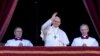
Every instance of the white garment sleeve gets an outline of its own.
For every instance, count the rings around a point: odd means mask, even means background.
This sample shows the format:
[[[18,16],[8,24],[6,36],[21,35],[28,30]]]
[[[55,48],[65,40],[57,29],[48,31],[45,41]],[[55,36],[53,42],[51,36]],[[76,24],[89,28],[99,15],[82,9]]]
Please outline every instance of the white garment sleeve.
[[[62,41],[63,43],[64,47],[65,46],[69,45],[69,42],[68,37],[65,32],[63,32],[62,37],[61,43]]]
[[[32,47],[33,45],[29,40],[27,46],[28,46]]]
[[[43,41],[47,33],[47,29],[51,26],[52,22],[52,19],[50,19],[44,23],[41,28],[41,32],[40,36],[42,39]]]
[[[8,40],[5,44],[5,46],[10,46],[10,41]]]
[[[41,28],[43,30],[47,29],[50,25],[51,27],[52,21],[50,18],[49,20],[44,23]]]
[[[76,46],[76,39],[74,39],[71,45],[72,46]]]
[[[99,47],[99,45],[97,41],[96,40],[95,38],[94,41],[94,42],[92,46],[96,46]]]

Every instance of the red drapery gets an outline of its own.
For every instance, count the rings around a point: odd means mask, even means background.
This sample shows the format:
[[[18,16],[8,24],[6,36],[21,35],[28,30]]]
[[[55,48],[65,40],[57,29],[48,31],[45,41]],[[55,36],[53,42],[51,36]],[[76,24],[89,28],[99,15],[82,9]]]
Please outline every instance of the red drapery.
[[[0,40],[1,40],[5,33],[10,22],[13,14],[18,1],[19,0],[0,0]]]
[[[98,47],[0,47],[0,56],[100,56],[100,48]]]
[[[100,0],[83,0],[83,2],[88,13],[90,17],[96,31],[100,39]]]

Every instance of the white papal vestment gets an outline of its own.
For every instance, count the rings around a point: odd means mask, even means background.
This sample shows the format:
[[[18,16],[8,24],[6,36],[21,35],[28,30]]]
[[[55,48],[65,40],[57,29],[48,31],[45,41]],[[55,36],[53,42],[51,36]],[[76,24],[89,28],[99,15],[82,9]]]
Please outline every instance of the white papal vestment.
[[[87,39],[83,39],[80,37],[76,38],[73,40],[71,47],[72,46],[83,46],[85,44],[87,46],[99,46],[99,45],[95,38],[90,37]]]
[[[19,46],[21,44],[24,46],[33,46],[33,45],[29,40],[25,40],[25,39],[20,40],[10,39],[12,40],[8,40],[5,45],[6,46]]]
[[[53,26],[51,26],[52,22],[52,20],[50,18],[47,22],[42,25],[42,35],[43,33],[42,38],[45,42],[45,46],[66,46],[70,43],[69,42],[68,38],[65,32],[58,27],[56,28]]]

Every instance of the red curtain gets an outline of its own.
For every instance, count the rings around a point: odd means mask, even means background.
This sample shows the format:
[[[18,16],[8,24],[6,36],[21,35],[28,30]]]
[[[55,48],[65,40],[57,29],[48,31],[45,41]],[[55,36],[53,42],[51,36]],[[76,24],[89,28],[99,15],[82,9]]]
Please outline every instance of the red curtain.
[[[100,0],[83,0],[83,2],[88,13],[90,17],[96,31],[100,39]]]
[[[0,40],[1,40],[5,33],[10,22],[13,14],[18,1],[19,0],[0,0]]]

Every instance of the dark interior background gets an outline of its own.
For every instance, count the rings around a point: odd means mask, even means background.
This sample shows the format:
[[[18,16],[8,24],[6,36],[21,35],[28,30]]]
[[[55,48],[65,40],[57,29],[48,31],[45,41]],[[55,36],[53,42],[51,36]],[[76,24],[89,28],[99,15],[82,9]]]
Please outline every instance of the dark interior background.
[[[82,2],[82,0],[19,0],[18,4],[16,8],[10,24],[7,30],[3,39],[2,40],[3,44],[4,43],[9,39],[15,38],[14,37],[13,32],[14,28],[18,26],[22,27],[24,32],[23,33],[23,38],[28,39],[36,46],[43,46],[44,44],[44,43],[40,37],[40,32],[41,26],[44,22],[48,20],[54,12],[58,12],[59,13],[58,16],[61,17],[62,23],[60,27],[61,29],[65,31],[68,36],[68,37],[71,43],[75,37],[81,36],[80,32],[79,31],[79,26],[83,23],[85,23],[89,25],[90,29],[89,35],[95,38],[99,41],[100,41],[100,40],[97,35],[94,28],[92,23],[86,10]]]

